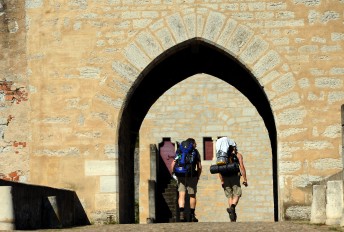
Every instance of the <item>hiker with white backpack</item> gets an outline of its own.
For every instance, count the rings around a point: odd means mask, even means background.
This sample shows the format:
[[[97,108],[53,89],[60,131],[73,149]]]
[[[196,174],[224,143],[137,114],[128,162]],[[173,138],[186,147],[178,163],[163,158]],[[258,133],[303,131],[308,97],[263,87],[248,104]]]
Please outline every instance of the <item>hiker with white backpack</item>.
[[[229,207],[227,210],[231,222],[236,222],[237,216],[235,209],[237,205],[242,194],[240,180],[242,175],[243,180],[243,184],[246,188],[248,186],[247,177],[242,154],[238,152],[237,145],[234,140],[230,139],[227,137],[220,137],[216,142],[216,150],[217,162],[220,166],[225,167],[223,172],[220,167],[218,174],[221,181],[222,189],[223,187],[225,195],[228,199],[228,203]],[[234,169],[237,171],[232,171],[233,169],[231,165],[238,166],[238,169]],[[231,167],[229,172],[227,167]]]

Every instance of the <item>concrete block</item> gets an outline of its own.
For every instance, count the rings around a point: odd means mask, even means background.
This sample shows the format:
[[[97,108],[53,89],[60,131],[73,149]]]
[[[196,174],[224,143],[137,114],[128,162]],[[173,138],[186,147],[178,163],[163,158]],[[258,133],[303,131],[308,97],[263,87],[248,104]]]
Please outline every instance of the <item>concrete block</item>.
[[[313,185],[313,196],[311,208],[311,218],[310,222],[316,224],[324,224],[326,221],[326,185]]]
[[[12,192],[12,187],[10,186],[0,186],[0,230],[11,230],[15,229],[14,226],[14,211],[13,206],[12,195],[11,190]]]
[[[337,181],[328,181],[327,184],[326,198],[327,202],[326,207],[326,214],[327,218],[326,221],[326,225],[339,225],[341,221],[342,216],[343,204],[343,182],[344,181],[341,180]]]

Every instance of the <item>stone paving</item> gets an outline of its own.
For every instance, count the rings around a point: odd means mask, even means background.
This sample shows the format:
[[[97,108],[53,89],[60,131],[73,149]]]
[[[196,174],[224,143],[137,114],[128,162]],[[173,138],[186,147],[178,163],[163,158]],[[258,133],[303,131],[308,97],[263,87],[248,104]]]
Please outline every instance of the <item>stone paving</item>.
[[[219,231],[223,232],[227,231],[234,232],[259,231],[269,232],[284,231],[292,232],[297,231],[307,232],[318,231],[344,231],[344,227],[336,226],[317,225],[311,224],[307,222],[236,222],[238,223],[222,222],[217,223],[211,222],[200,222],[198,223],[167,223],[145,224],[125,224],[103,225],[94,225],[83,227],[78,227],[66,229],[62,229],[40,230],[38,231],[58,231],[62,232],[66,231],[83,232],[89,232],[126,231],[148,232],[175,231],[186,231],[190,232],[207,231]]]

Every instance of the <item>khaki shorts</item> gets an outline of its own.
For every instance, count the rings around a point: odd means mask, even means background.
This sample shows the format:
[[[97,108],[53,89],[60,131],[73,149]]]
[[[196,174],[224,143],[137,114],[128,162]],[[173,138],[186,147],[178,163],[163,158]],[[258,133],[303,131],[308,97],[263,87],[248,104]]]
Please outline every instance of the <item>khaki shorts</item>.
[[[240,183],[240,176],[235,175],[233,176],[227,176],[223,177],[224,183],[224,191],[227,198],[231,198],[236,197],[236,196],[241,197],[242,193],[242,191]]]
[[[232,198],[238,196],[236,197],[241,197],[242,193],[241,187],[240,187],[236,185],[235,185],[231,187],[225,187],[224,193],[225,191],[225,196],[228,198]]]
[[[181,192],[186,192],[187,189],[188,193],[189,194],[196,194],[197,192],[197,188],[198,178],[196,177],[178,177],[178,191]]]

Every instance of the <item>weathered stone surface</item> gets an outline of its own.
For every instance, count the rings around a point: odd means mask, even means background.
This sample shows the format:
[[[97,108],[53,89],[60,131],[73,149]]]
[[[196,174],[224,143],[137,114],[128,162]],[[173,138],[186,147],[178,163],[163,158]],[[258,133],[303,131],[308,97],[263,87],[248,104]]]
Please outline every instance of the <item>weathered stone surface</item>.
[[[264,215],[259,220],[273,220],[273,194],[258,187],[271,188],[273,174],[278,180],[278,200],[278,211],[283,217],[286,211],[293,218],[304,218],[308,216],[309,192],[305,187],[314,181],[336,173],[342,169],[341,108],[344,99],[343,82],[343,60],[344,34],[342,30],[343,14],[339,9],[343,9],[343,1],[296,0],[288,2],[254,1],[240,2],[211,1],[207,2],[189,1],[100,1],[72,0],[62,4],[56,1],[28,0],[24,1],[6,1],[0,12],[0,116],[1,120],[0,137],[0,178],[52,186],[75,188],[89,215],[103,217],[108,212],[120,211],[118,204],[119,189],[115,188],[119,169],[127,170],[129,166],[119,167],[119,161],[126,157],[126,151],[119,150],[119,132],[123,122],[129,118],[143,117],[139,111],[128,116],[126,104],[143,79],[142,71],[148,72],[156,67],[155,58],[159,56],[161,62],[172,57],[175,51],[174,46],[190,40],[208,42],[219,56],[229,57],[247,72],[261,87],[261,94],[271,108],[276,137],[269,138],[264,122],[265,112],[257,112],[254,106],[245,104],[247,99],[232,97],[233,92],[226,92],[222,88],[234,90],[226,82],[219,86],[213,77],[207,79],[206,84],[195,82],[189,84],[198,95],[194,99],[188,91],[176,91],[174,96],[169,96],[161,107],[154,112],[149,110],[139,131],[129,131],[134,134],[141,134],[140,156],[146,152],[150,143],[157,144],[163,136],[178,140],[195,136],[202,154],[203,138],[209,137],[214,140],[219,136],[227,135],[236,138],[247,160],[249,180],[254,188],[248,189],[239,205],[251,204],[255,199],[248,190],[267,203],[254,209],[247,207],[237,208],[242,215],[253,215],[263,211]],[[204,182],[214,181],[211,191],[204,188],[203,202],[223,194],[215,181],[205,174]],[[146,180],[141,179],[141,208],[140,216],[146,219]],[[192,113],[184,111],[175,100],[175,96],[180,96],[181,102],[192,102]],[[206,220],[225,219],[225,214],[219,210],[211,219],[209,215],[201,215]],[[256,156],[261,158],[265,170],[256,170],[257,166],[252,161]],[[297,201],[303,215],[296,215],[297,208],[283,208]],[[278,159],[277,173],[272,173],[272,158]],[[272,157],[270,144],[275,142],[276,148],[276,157]],[[163,119],[169,111],[162,128],[157,119]],[[220,74],[226,71],[232,77],[231,70],[215,70]],[[244,87],[237,75],[234,71],[233,76]],[[198,53],[197,46],[192,48],[192,54]],[[148,99],[152,92],[147,91],[144,96]],[[196,121],[192,127],[185,129],[192,121]],[[140,175],[145,176],[144,169],[140,169]],[[218,103],[226,108],[214,107]],[[220,205],[225,208],[225,198]],[[122,112],[127,118],[122,121]],[[186,75],[191,70],[183,70]],[[248,216],[246,220],[256,220]],[[113,186],[106,184],[113,181]],[[210,161],[204,161],[207,166]]]
[[[0,230],[14,230],[15,228],[15,221],[13,204],[12,197],[12,192],[11,194],[12,187],[10,186],[0,186],[0,203],[2,207],[0,209]]]
[[[326,216],[327,216],[326,220],[326,224],[329,225],[339,225],[342,217],[343,209],[343,180],[339,180],[341,181],[331,181],[327,182],[326,197]]]
[[[326,221],[326,185],[313,185],[313,197],[311,209],[311,216],[310,221],[311,223],[320,224],[324,224]]]

